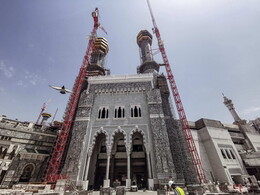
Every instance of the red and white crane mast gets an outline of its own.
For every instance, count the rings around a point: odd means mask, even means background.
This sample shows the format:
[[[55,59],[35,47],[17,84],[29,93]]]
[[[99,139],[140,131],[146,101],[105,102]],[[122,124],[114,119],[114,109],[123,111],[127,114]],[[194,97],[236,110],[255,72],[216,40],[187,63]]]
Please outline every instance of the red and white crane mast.
[[[96,32],[98,28],[100,25],[98,21],[98,8],[96,8],[92,13],[93,21],[94,19],[94,24],[88,44],[86,52],[78,75],[76,79],[73,87],[73,91],[69,99],[63,120],[63,124],[60,130],[60,132],[57,139],[56,144],[52,153],[51,159],[50,159],[45,178],[45,181],[50,182],[55,182],[59,179],[66,177],[66,176],[59,175],[62,157],[64,153],[65,148],[72,125],[79,99],[83,84],[84,81],[86,76],[86,69],[88,65],[90,57],[96,37]]]
[[[162,55],[163,60],[165,65],[167,74],[170,84],[174,98],[179,117],[185,136],[185,139],[190,153],[192,158],[193,165],[195,166],[198,178],[201,183],[207,183],[206,179],[201,163],[191,132],[185,112],[181,101],[180,95],[178,91],[176,83],[169,63],[163,43],[160,34],[159,30],[156,24],[149,0],[147,0],[147,2],[152,19],[153,24],[154,28],[153,30],[157,38],[158,42],[159,49]]]

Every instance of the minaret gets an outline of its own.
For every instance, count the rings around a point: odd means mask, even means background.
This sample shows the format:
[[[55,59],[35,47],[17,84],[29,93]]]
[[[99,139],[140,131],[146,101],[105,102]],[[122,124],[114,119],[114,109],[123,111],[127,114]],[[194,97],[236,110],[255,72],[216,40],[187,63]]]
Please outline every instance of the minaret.
[[[229,110],[234,119],[235,122],[233,123],[238,123],[242,124],[243,123],[244,125],[245,121],[246,120],[241,120],[241,118],[240,118],[235,110],[234,106],[231,99],[229,99],[223,94],[222,93],[224,100],[224,102],[223,102]]]
[[[105,38],[101,37],[97,37],[94,43],[94,47],[92,53],[91,52],[90,62],[87,68],[87,75],[92,76],[105,75],[105,71],[104,64],[105,57],[108,52],[109,49],[107,40]]]
[[[51,116],[51,114],[47,113],[42,113],[42,120],[40,124],[43,125],[45,125],[45,123]]]
[[[228,99],[223,93],[224,103],[227,107],[231,113],[235,121],[234,124],[238,125],[239,127],[239,129],[244,136],[245,138],[245,142],[244,146],[246,147],[246,150],[250,150],[257,151],[257,150],[250,137],[249,134],[254,134],[256,130],[252,127],[247,124],[246,120],[241,120],[237,113],[236,112],[232,102],[232,100]]]
[[[143,30],[139,32],[137,36],[137,43],[140,49],[140,52],[141,64],[139,68],[139,73],[150,73],[155,71],[158,72],[159,70],[159,65],[153,60],[152,49],[151,51],[152,40],[152,36],[147,30]]]

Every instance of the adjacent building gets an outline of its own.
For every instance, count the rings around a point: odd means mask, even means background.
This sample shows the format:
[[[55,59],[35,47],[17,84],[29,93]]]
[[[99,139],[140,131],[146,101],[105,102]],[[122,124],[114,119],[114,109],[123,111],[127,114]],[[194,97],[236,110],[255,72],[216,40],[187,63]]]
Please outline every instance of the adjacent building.
[[[57,131],[60,125],[59,123],[52,127],[43,125],[48,117],[46,117],[47,113],[43,113],[43,120],[40,125],[32,123],[9,119],[4,116],[0,116],[0,187],[3,188],[11,187],[14,184],[20,183],[37,182],[41,182],[44,176],[48,160],[57,136]]]

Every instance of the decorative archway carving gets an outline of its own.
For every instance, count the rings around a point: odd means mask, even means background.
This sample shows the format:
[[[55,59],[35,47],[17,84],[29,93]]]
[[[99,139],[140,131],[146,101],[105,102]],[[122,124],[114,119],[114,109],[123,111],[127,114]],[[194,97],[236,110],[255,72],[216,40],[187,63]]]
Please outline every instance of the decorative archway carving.
[[[122,133],[124,137],[124,142],[126,145],[127,141],[127,136],[126,132],[122,129],[121,128],[119,125],[118,128],[112,133],[111,138],[111,144],[112,146],[114,142],[114,138],[117,132],[118,133]]]
[[[136,133],[136,132],[141,134],[143,138],[143,140],[144,146],[147,142],[146,141],[146,137],[144,132],[142,131],[144,130],[139,129],[137,125],[131,132],[130,134],[129,143],[132,144],[132,138],[134,133]]]
[[[35,170],[35,165],[32,163],[28,163],[30,164],[26,164],[23,168],[23,170],[19,180],[21,182],[29,182]]]
[[[93,149],[96,142],[96,139],[100,133],[101,134],[104,133],[106,138],[106,145],[109,145],[109,136],[107,132],[102,128],[104,127],[102,127],[97,131],[96,132],[93,137],[91,147],[90,145],[89,150],[90,150],[92,151],[92,147]]]

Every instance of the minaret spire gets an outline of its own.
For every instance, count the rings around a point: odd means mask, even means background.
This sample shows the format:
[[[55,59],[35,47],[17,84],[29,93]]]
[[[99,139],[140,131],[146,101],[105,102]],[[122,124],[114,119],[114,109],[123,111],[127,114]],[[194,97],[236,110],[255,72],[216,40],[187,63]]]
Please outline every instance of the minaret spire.
[[[224,100],[224,102],[223,102],[229,110],[234,119],[235,123],[243,122],[242,121],[240,117],[239,117],[235,109],[231,99],[229,99],[222,93]]]
[[[140,52],[141,64],[139,68],[139,73],[147,73],[158,72],[160,66],[154,61],[151,47],[152,43],[152,36],[147,30],[143,30],[139,32],[137,36],[137,43],[140,49]]]

